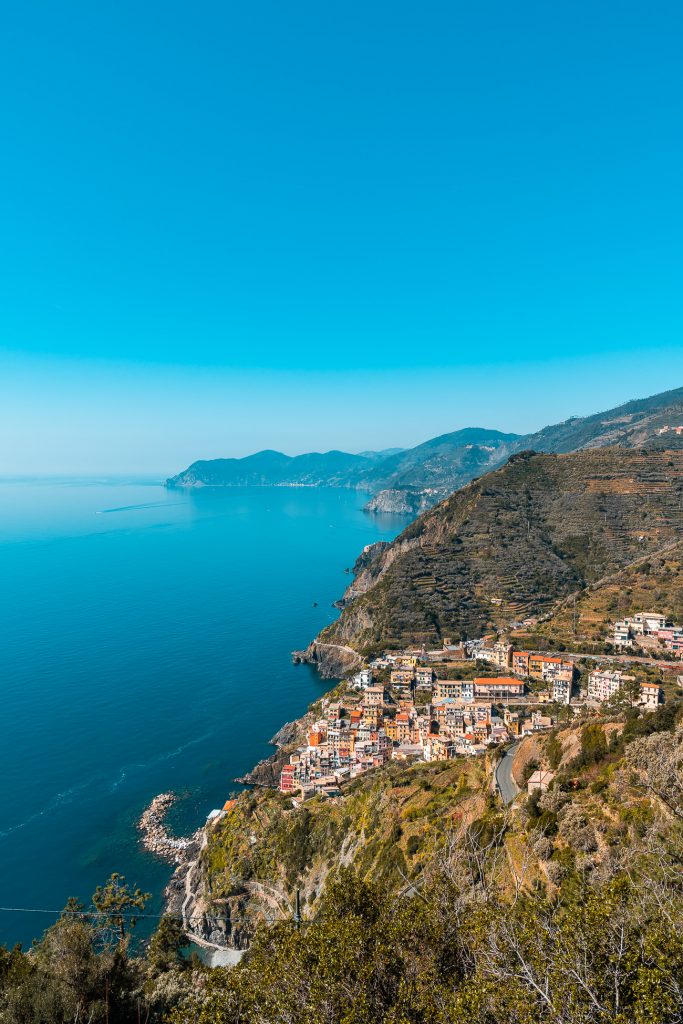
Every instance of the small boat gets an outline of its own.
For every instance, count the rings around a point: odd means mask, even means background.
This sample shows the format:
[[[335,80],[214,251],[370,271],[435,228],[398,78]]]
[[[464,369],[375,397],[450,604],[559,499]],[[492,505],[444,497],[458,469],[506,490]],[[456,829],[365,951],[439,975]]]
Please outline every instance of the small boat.
[[[312,604],[312,607],[316,607],[318,606],[318,602],[314,601]]]

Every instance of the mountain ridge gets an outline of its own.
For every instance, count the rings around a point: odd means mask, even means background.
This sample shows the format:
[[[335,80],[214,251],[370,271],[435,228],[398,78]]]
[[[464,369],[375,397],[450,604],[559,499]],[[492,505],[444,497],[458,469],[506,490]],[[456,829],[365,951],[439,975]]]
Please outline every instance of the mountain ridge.
[[[615,445],[631,448],[683,448],[683,433],[675,431],[683,426],[683,387],[640,399],[630,400],[612,409],[582,417],[573,417],[526,435],[519,435],[481,427],[467,427],[437,436],[408,449],[389,449],[352,454],[336,450],[291,456],[272,450],[266,450],[238,459],[199,460],[166,481],[168,488],[207,486],[336,486],[353,487],[370,493],[369,510],[417,513],[433,505],[472,480],[500,467],[513,455],[525,450],[560,453]]]

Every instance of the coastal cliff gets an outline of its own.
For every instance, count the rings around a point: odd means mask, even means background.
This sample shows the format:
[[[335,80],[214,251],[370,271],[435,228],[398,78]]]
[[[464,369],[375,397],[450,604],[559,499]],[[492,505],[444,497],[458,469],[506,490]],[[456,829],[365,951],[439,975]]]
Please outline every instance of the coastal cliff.
[[[503,467],[471,483],[419,517],[360,571],[342,599],[342,614],[315,639],[312,650],[334,646],[367,654],[384,648],[414,645],[440,646],[444,637],[468,638],[550,613],[555,603],[680,538],[680,509],[683,498],[683,451],[653,451],[630,448],[592,448],[581,452],[557,455],[519,452]]]
[[[447,493],[442,493],[422,491],[417,492],[394,488],[380,490],[363,506],[366,512],[383,514],[414,515],[424,510],[441,497],[445,497]]]
[[[292,657],[295,664],[304,663],[314,665],[323,679],[332,679],[347,676],[362,665],[362,658],[356,651],[351,648],[341,644],[323,642],[315,640],[306,649],[292,652]]]

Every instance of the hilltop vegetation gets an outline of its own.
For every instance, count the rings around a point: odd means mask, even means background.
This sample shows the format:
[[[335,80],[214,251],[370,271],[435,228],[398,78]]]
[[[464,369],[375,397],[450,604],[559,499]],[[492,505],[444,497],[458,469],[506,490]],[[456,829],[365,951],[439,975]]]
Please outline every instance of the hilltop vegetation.
[[[468,485],[417,519],[358,575],[349,591],[353,599],[339,619],[321,634],[321,641],[347,644],[363,652],[413,643],[440,645],[442,638],[476,636],[514,621],[549,613],[557,600],[582,589],[681,538],[683,492],[683,452],[652,452],[635,449],[600,448],[568,455],[518,454],[504,467]]]
[[[334,864],[323,881],[314,855],[308,861],[300,837],[286,849],[299,849],[300,863],[290,866],[289,886],[315,880],[300,929],[287,914],[279,923],[259,928],[248,956],[234,972],[214,972],[206,986],[173,1014],[175,1023],[221,1024],[292,1022],[343,1024],[450,1024],[465,1020],[481,1024],[601,1024],[608,1021],[671,1024],[683,1016],[683,956],[678,935],[683,924],[683,784],[679,704],[647,716],[634,711],[612,719],[592,720],[532,740],[537,763],[556,769],[556,780],[549,792],[520,798],[521,812],[505,812],[490,794],[486,773],[468,763],[379,768],[374,779],[365,779],[339,804],[314,803],[308,811],[308,833]],[[222,879],[243,821],[215,834],[209,859],[220,849],[227,858],[216,874]],[[269,832],[282,836],[281,815],[294,820],[304,812],[281,808],[255,832],[258,846]],[[384,830],[372,822],[378,813],[387,814]],[[269,877],[278,878],[277,858]],[[337,835],[331,822],[345,823]],[[274,802],[263,795],[247,799]]]

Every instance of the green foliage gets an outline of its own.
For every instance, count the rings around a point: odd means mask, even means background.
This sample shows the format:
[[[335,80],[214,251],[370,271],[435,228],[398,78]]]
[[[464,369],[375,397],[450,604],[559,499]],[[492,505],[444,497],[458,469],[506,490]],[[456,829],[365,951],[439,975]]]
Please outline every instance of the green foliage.
[[[133,929],[136,923],[135,910],[143,910],[147,901],[151,898],[151,894],[126,884],[124,875],[114,872],[104,886],[98,886],[92,898],[93,903],[99,914],[101,926],[118,932],[119,940],[122,945],[126,940],[126,928]]]
[[[519,897],[512,912],[494,889],[485,888],[464,914],[462,886],[451,883],[445,873],[435,876],[425,894],[399,897],[344,870],[325,895],[317,917],[300,932],[290,923],[260,930],[248,955],[236,969],[213,971],[205,990],[191,997],[171,1015],[174,1024],[270,1024],[293,1021],[302,1024],[455,1024],[586,1024],[611,1021],[617,1024],[671,1024],[682,1012],[683,953],[678,934],[682,911],[674,903],[663,917],[626,878],[618,877],[594,887],[576,877],[573,886],[563,886],[552,900],[538,885]]]
[[[161,920],[149,944],[147,958],[150,967],[157,973],[165,973],[174,969],[186,970],[189,962],[183,954],[190,947],[182,927],[181,921],[177,918],[165,916]]]

